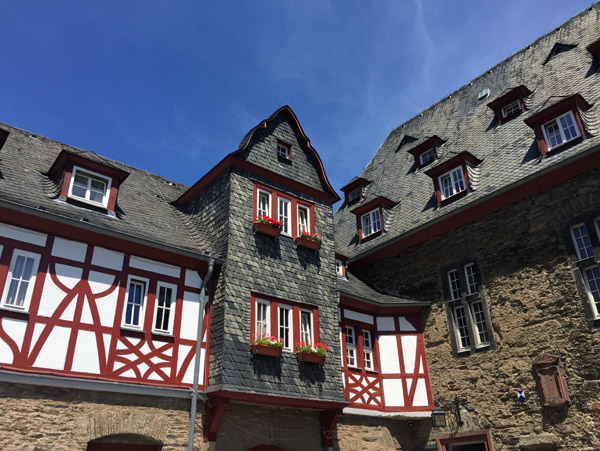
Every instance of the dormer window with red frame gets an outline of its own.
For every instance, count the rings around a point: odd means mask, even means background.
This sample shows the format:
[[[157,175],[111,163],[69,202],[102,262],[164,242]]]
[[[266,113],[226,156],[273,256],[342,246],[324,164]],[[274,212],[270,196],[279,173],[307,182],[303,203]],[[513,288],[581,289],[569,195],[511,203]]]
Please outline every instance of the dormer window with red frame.
[[[48,172],[49,177],[55,176],[64,171],[60,195],[60,199],[70,203],[103,212],[114,214],[119,186],[129,174],[121,169],[96,162],[79,155],[74,154],[67,151],[62,151]]]
[[[446,141],[435,135],[426,139],[423,142],[408,150],[408,152],[412,154],[415,160],[415,164],[418,168],[422,168],[434,162],[438,157],[436,149]]]
[[[467,166],[473,167],[478,165],[481,161],[471,154],[465,151],[431,169],[425,172],[433,179],[438,205],[461,197],[467,194],[470,188],[468,176]]]
[[[341,189],[345,194],[345,204],[349,205],[359,201],[363,198],[363,189],[371,182],[363,178],[358,177],[354,177],[352,181]]]
[[[591,107],[581,95],[577,94],[572,96],[565,98],[538,112],[524,122],[534,130],[540,151],[543,156],[564,150],[582,141],[585,135],[585,131],[581,117],[579,113],[579,109],[586,110]]]
[[[280,140],[277,140],[277,156],[282,159],[291,160],[291,145]]]
[[[384,197],[378,197],[363,205],[359,205],[350,212],[356,215],[359,240],[362,241],[373,238],[382,234],[384,230],[383,211],[383,207],[392,207],[396,205],[396,203]]]
[[[381,209],[377,208],[361,216],[362,230],[363,239],[375,233],[380,232],[382,228],[381,223],[381,217],[380,210]]]
[[[338,277],[345,278],[346,276],[346,259],[336,254],[336,273]]]
[[[499,124],[505,123],[518,116],[525,110],[524,98],[531,94],[531,90],[522,85],[509,91],[492,101],[487,105],[495,112],[496,119]]]

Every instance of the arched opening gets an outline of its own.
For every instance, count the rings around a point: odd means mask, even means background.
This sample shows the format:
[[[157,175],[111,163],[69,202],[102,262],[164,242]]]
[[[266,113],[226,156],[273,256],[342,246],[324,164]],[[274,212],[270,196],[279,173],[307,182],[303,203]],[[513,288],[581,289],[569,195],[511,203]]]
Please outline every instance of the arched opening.
[[[250,451],[284,451],[286,450],[282,448],[277,446],[271,445],[260,445],[247,450]]]
[[[89,451],[162,451],[162,443],[146,436],[135,434],[116,434],[101,437],[88,442],[86,450]]]

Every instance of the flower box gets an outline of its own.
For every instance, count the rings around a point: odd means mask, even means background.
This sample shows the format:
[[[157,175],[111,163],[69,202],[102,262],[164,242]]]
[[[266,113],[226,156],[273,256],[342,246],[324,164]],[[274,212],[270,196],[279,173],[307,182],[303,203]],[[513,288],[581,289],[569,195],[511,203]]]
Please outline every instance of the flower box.
[[[256,344],[251,344],[251,348],[252,354],[258,354],[266,356],[275,357],[280,357],[282,352],[282,348],[273,346]]]
[[[299,361],[303,362],[314,363],[323,363],[325,359],[325,355],[320,355],[316,353],[312,352],[296,352],[297,357]]]
[[[299,236],[295,238],[295,242],[300,246],[313,250],[319,250],[321,246],[321,243],[302,236]]]
[[[272,237],[276,237],[280,235],[281,231],[282,230],[278,227],[263,223],[258,221],[254,221],[253,224],[253,228],[255,232],[258,232]]]

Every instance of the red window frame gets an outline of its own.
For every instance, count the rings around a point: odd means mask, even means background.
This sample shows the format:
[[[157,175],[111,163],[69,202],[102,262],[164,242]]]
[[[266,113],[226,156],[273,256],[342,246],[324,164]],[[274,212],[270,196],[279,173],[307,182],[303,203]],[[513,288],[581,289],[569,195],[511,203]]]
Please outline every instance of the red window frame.
[[[341,191],[345,193],[345,197],[344,201],[345,205],[353,204],[363,199],[363,190],[367,185],[371,183],[371,182],[363,178],[356,178],[345,186],[341,188]],[[356,189],[360,189],[360,194],[358,199],[351,201],[349,200],[349,196],[351,192],[355,191]]]
[[[416,167],[421,168],[425,167],[431,164],[437,160],[438,156],[437,152],[437,148],[446,141],[435,135],[426,140],[422,143],[407,151],[412,154],[414,158]],[[420,156],[432,149],[433,149],[434,153],[434,160],[425,164],[421,164]]]
[[[442,205],[463,197],[470,191],[470,185],[467,168],[467,161],[475,165],[479,164],[480,160],[475,157],[471,153],[465,151],[453,158],[425,172],[429,176],[433,179],[434,187],[438,205]],[[465,190],[444,199],[442,197],[441,188],[439,182],[439,177],[459,167],[462,167],[463,178],[465,182]]]
[[[278,220],[279,218],[279,197],[282,197],[290,201],[290,220],[291,224],[290,231],[290,235],[294,237],[298,236],[297,231],[297,218],[298,204],[309,209],[309,233],[315,233],[315,223],[314,204],[296,198],[286,193],[274,189],[265,185],[255,183],[253,187],[253,221],[257,219],[258,201],[258,190],[270,193],[271,197],[271,218]]]
[[[342,367],[343,371],[349,371],[364,374],[380,374],[379,350],[378,345],[376,323],[372,325],[355,320],[344,318],[340,323],[342,335],[342,349],[343,363]],[[356,353],[355,358],[356,362],[356,366],[349,366],[347,362],[346,327],[353,327],[355,335],[355,349]],[[373,369],[366,369],[364,359],[363,330],[371,332],[371,348],[373,365]],[[370,313],[366,313],[370,315],[376,317]]]
[[[523,85],[521,85],[487,104],[494,112],[498,123],[499,124],[505,123],[513,119],[521,114],[525,111],[524,97],[532,93],[531,91]],[[515,101],[518,101],[520,106],[520,110],[504,118],[502,110]]]
[[[292,308],[292,323],[293,327],[292,334],[293,339],[292,350],[294,350],[296,345],[300,340],[300,310],[308,310],[312,312],[313,340],[315,344],[320,342],[319,327],[319,322],[318,307],[313,305],[295,302],[282,299],[257,293],[252,293],[251,298],[250,331],[249,344],[255,334],[256,321],[255,320],[257,299],[269,302],[269,312],[270,334],[279,338],[278,323],[278,305],[281,304]]]
[[[288,143],[279,139],[277,139],[277,145],[280,146],[287,148],[287,158],[279,156],[279,155],[278,151],[277,154],[278,158],[286,159],[287,160],[291,160],[292,158],[292,148],[291,144]]]
[[[337,262],[336,265],[336,275],[339,277],[347,277],[346,258],[347,257],[342,257],[341,255],[337,254],[335,254],[335,259],[341,261],[342,265],[342,273],[340,276],[337,272]]]
[[[486,451],[494,451],[493,439],[490,430],[473,432],[463,433],[459,433],[438,437],[436,439],[437,451],[449,451],[451,446],[452,445],[473,443],[473,441],[480,441],[484,443]]]
[[[534,130],[537,142],[542,156],[553,155],[553,154],[567,149],[581,142],[584,138],[586,133],[579,112],[579,107],[586,111],[590,106],[584,98],[580,95],[576,94],[560,101],[525,120],[525,123]],[[564,143],[551,149],[548,148],[543,131],[543,126],[548,123],[569,111],[573,114],[580,136]]]
[[[383,205],[390,206],[390,207],[396,205],[396,203],[384,197],[377,197],[369,202],[354,209],[352,213],[356,215],[358,237],[360,242],[364,242],[381,235],[385,230],[384,226]],[[381,225],[381,229],[378,231],[367,236],[363,236],[362,225],[362,216],[377,209],[379,210]]]

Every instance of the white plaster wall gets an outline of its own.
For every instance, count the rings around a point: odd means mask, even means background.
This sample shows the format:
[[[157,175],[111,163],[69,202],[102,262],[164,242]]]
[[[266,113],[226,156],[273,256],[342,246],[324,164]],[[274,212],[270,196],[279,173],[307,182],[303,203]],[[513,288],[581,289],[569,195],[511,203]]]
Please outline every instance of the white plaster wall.
[[[182,305],[182,318],[180,336],[182,338],[193,340],[197,338],[198,317],[200,305],[200,294],[185,291],[184,293]]]
[[[415,393],[413,400],[413,406],[427,406],[428,404],[427,392],[425,380],[426,379],[420,378],[417,381],[417,385]]]
[[[92,264],[95,265],[116,270],[122,270],[123,264],[124,255],[122,253],[110,250],[100,247],[95,247],[93,253],[92,260]]]
[[[84,263],[87,249],[87,244],[75,241],[67,240],[56,236],[53,246],[52,250],[51,255],[76,261]]]
[[[383,379],[383,389],[385,401],[386,406],[393,407],[404,406],[404,398],[402,385],[402,381],[399,379]]]
[[[405,317],[399,317],[399,330],[403,332],[415,332],[416,330]]]
[[[377,317],[377,329],[381,331],[394,331],[395,329],[394,318],[392,317]]]
[[[95,333],[90,331],[79,331],[77,337],[72,366],[72,370],[81,372],[98,374],[100,372],[98,347],[96,339]]]
[[[189,287],[198,288],[198,289],[201,287],[202,281],[197,271],[188,269],[186,269],[185,274],[185,285]]]
[[[379,350],[381,366],[381,372],[384,374],[396,374],[400,373],[399,358],[396,336],[394,335],[379,335],[378,338]]]
[[[34,364],[36,367],[61,370],[64,368],[66,357],[66,353],[70,336],[71,330],[70,328],[54,326],[43,346]]]
[[[2,328],[12,340],[14,340],[19,350],[21,350],[26,329],[27,325],[27,321],[9,318],[2,318]]]
[[[7,238],[32,244],[40,246],[45,246],[47,238],[47,235],[18,227],[9,225],[8,224],[0,223],[0,235]]]
[[[180,269],[179,267],[156,261],[147,259],[141,257],[131,256],[129,264],[131,267],[153,272],[158,274],[162,274],[170,276],[180,278]]]
[[[374,324],[374,320],[372,315],[369,315],[358,312],[352,311],[353,310],[344,309],[344,314],[345,318],[354,320],[370,324]]]

